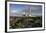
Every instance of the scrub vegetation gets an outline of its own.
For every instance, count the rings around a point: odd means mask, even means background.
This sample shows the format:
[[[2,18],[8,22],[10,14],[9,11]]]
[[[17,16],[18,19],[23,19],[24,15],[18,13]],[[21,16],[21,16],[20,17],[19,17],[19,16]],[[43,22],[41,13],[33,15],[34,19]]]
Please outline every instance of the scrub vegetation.
[[[31,28],[38,27],[42,27],[42,16],[32,17],[26,17],[28,16],[23,17],[19,17],[13,16],[15,17],[11,16],[10,17],[10,29],[21,28]]]

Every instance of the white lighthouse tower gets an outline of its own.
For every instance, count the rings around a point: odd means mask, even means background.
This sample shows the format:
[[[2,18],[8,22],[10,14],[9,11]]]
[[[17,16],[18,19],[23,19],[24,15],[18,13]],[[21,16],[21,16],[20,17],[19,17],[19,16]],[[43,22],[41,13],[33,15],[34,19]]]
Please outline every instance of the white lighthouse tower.
[[[31,7],[29,11],[29,16],[31,16]]]

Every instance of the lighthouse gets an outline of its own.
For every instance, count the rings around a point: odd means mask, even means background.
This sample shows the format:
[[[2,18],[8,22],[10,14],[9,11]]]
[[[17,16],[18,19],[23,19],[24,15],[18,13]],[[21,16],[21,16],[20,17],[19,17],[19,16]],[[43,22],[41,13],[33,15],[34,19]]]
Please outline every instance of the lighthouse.
[[[31,16],[31,8],[30,7],[26,7],[25,10],[25,16]]]
[[[29,16],[31,16],[31,7],[29,11]]]

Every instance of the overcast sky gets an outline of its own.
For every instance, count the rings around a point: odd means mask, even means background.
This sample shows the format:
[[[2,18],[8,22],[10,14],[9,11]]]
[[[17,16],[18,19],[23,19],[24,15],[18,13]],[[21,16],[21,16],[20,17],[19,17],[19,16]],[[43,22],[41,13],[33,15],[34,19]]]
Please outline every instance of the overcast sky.
[[[24,9],[30,7],[31,8],[31,12],[32,16],[41,16],[42,14],[42,6],[40,5],[30,5],[18,4],[10,4],[9,8],[10,6],[10,10],[9,13],[10,11],[10,16],[12,16],[21,15],[25,13]],[[23,11],[22,12],[22,10],[23,10]]]

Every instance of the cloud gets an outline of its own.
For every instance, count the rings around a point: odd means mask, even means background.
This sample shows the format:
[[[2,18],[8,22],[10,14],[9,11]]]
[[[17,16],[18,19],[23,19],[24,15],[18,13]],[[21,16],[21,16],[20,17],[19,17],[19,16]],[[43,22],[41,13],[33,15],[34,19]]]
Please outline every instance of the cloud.
[[[15,13],[19,10],[10,10],[10,13]]]
[[[39,5],[30,5],[29,7],[31,8],[32,16],[41,16],[42,14],[42,7]],[[15,8],[10,10],[10,16],[16,16],[19,15],[17,16],[25,14],[25,7],[24,9],[21,5],[20,9],[15,9]],[[11,9],[13,7],[12,5]],[[18,8],[17,6],[16,8]],[[14,5],[14,7],[15,7],[15,6]],[[28,8],[28,7],[27,6],[27,8]],[[28,11],[27,10],[27,12],[28,12]]]

